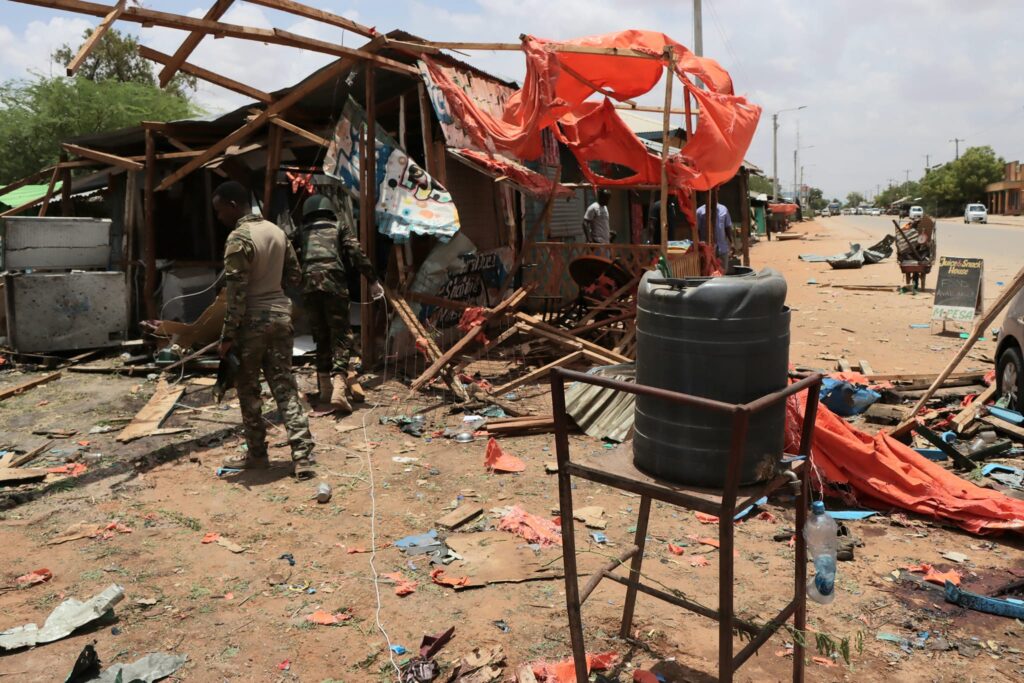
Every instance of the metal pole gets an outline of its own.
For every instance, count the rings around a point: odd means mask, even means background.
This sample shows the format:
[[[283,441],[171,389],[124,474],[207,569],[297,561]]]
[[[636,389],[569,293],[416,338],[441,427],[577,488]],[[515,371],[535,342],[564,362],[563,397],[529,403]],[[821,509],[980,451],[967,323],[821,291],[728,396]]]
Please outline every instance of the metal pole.
[[[694,31],[694,53],[698,56],[703,56],[702,23],[702,0],[694,0],[693,5]]]
[[[796,126],[796,145],[794,150],[793,181],[793,190],[794,198],[799,204],[798,194],[797,177],[798,154],[800,146],[800,140],[799,119],[797,119]]]
[[[668,181],[667,164],[669,148],[669,136],[670,114],[672,99],[672,87],[675,76],[673,50],[670,46],[665,48],[666,66],[665,75],[666,73],[665,110],[663,116],[660,201],[660,217],[661,233],[660,240],[662,257],[667,260],[668,224]]]
[[[777,145],[777,132],[779,127],[778,120],[778,113],[772,113],[772,122],[773,136],[772,140],[773,158],[773,199],[777,201],[779,191],[778,174]]]
[[[156,168],[154,131],[147,128],[145,132],[145,153],[144,202],[143,206],[145,231],[144,252],[145,257],[144,302],[148,317],[154,320],[157,316],[157,310],[154,296],[156,287],[156,251],[155,202]]]

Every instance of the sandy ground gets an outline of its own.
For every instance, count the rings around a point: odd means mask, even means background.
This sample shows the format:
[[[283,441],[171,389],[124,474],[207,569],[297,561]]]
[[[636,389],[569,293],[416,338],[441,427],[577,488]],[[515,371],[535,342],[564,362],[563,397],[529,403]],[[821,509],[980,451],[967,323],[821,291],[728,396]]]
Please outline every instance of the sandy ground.
[[[94,641],[105,664],[130,661],[155,650],[189,655],[177,681],[395,681],[388,642],[415,651],[422,637],[455,626],[455,637],[438,658],[445,665],[475,649],[500,645],[507,657],[506,676],[522,663],[565,658],[570,653],[561,578],[498,584],[457,591],[431,582],[429,564],[390,545],[403,536],[425,532],[458,500],[483,506],[484,516],[451,535],[463,541],[497,522],[492,509],[515,504],[547,518],[558,505],[555,479],[543,466],[555,458],[550,435],[502,439],[503,448],[527,462],[523,474],[488,474],[483,465],[485,441],[459,445],[441,438],[415,438],[378,419],[439,405],[430,395],[409,399],[390,368],[363,408],[339,421],[327,416],[311,420],[325,479],[335,491],[329,504],[312,501],[316,484],[292,482],[282,467],[236,477],[217,477],[219,459],[240,450],[238,435],[202,447],[189,435],[144,440],[147,448],[186,443],[163,462],[151,460],[52,490],[47,495],[2,513],[0,544],[7,549],[2,585],[37,567],[49,568],[55,577],[47,583],[0,593],[1,628],[41,621],[64,597],[88,598],[114,582],[127,592],[112,621],[31,650],[0,656],[0,677],[20,681],[63,681],[84,644]],[[965,587],[982,593],[1024,574],[1019,538],[978,538],[922,520],[885,515],[848,525],[865,545],[839,567],[838,596],[833,605],[809,605],[810,629],[852,641],[852,663],[810,662],[808,681],[897,680],[912,682],[1022,680],[1024,626],[1012,620],[973,613],[948,605],[936,594],[892,583],[892,570],[922,562],[953,568],[941,555],[952,549],[970,557],[961,569]],[[752,252],[756,267],[771,265],[785,272],[794,309],[792,363],[832,368],[836,356],[868,360],[877,372],[936,372],[958,342],[908,325],[929,320],[931,296],[882,292],[860,293],[810,285],[806,281],[897,284],[900,276],[891,261],[854,272],[829,272],[827,265],[800,263],[797,253],[835,254],[849,239],[842,227],[806,223],[798,229],[819,238],[757,245]],[[583,608],[589,652],[614,651],[627,660],[611,680],[632,681],[630,668],[674,657],[685,681],[714,681],[718,641],[713,621],[639,597],[633,646],[616,638],[625,591],[606,580]],[[9,439],[58,420],[82,431],[115,417],[130,417],[153,389],[151,381],[69,376],[3,403],[0,430]],[[765,507],[774,519],[750,519],[737,526],[736,599],[739,614],[763,621],[783,606],[792,585],[793,549],[772,539],[793,521],[792,503],[780,496]],[[718,532],[687,511],[654,505],[644,575],[709,606],[717,603],[716,551],[694,540]],[[582,523],[576,522],[582,561],[591,567],[630,542],[639,499],[603,486],[579,481],[574,492],[576,503],[605,509],[607,544],[597,544]],[[780,632],[740,670],[736,681],[790,681],[789,635]],[[49,546],[46,542],[77,522],[105,524],[117,520],[133,531]],[[120,446],[104,433],[82,448],[122,461],[143,446]],[[928,647],[909,651],[875,638],[880,631],[911,639],[928,630]],[[419,584],[414,594],[399,598],[390,583],[373,575],[397,571]],[[542,414],[549,410],[545,386],[522,390],[519,404]],[[582,435],[572,437],[573,454],[608,457],[601,443]],[[178,412],[168,424],[196,424],[196,415],[232,422],[237,414],[229,409],[218,414]],[[428,433],[462,420],[441,407],[427,413]],[[336,626],[315,626],[304,618],[319,609],[352,617]],[[243,547],[240,553],[201,539],[211,531]],[[189,387],[193,406],[208,402],[208,390]],[[540,560],[560,566],[558,550],[546,550]],[[288,455],[278,442],[271,457],[282,462]],[[0,377],[3,386],[25,378],[11,373]],[[683,555],[670,554],[667,543],[683,546]],[[532,551],[519,547],[517,557],[532,558]],[[458,562],[446,574],[459,576]]]

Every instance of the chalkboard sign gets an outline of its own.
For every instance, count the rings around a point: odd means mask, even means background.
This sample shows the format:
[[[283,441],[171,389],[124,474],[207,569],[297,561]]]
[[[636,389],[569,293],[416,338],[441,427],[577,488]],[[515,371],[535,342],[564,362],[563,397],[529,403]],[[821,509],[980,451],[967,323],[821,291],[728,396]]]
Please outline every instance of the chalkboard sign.
[[[932,320],[950,320],[970,323],[981,310],[982,300],[983,259],[952,257],[941,257],[939,261],[938,278],[934,298]]]

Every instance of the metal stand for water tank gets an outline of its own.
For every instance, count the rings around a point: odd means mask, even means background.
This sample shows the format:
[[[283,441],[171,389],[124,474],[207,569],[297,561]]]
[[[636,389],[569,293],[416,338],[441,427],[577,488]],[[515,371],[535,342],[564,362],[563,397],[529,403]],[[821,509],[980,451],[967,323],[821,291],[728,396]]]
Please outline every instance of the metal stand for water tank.
[[[554,415],[561,519],[566,521],[562,526],[563,554],[568,619],[577,683],[588,681],[581,607],[604,577],[627,587],[619,636],[629,640],[638,591],[719,622],[719,681],[732,681],[735,671],[792,617],[795,630],[804,632],[806,624],[806,550],[803,532],[808,510],[808,474],[804,464],[809,454],[822,376],[815,374],[747,404],[736,405],[557,368],[551,371],[552,406]],[[757,626],[734,615],[734,524],[719,523],[719,605],[717,610],[640,582],[651,503],[652,499],[717,516],[727,521],[760,498],[794,481],[786,472],[763,484],[740,488],[739,476],[750,416],[803,391],[808,392],[799,452],[804,458],[789,465],[800,481],[796,505],[793,600],[764,626]],[[650,396],[674,403],[727,413],[733,416],[732,444],[723,491],[712,491],[656,480],[634,468],[631,449],[625,446],[604,454],[592,464],[570,459],[564,389],[566,380],[596,385],[625,392]],[[595,573],[583,589],[579,588],[573,522],[573,476],[637,494],[641,497],[633,545]],[[804,647],[795,638],[793,658],[793,681],[800,683],[804,680]],[[745,632],[750,642],[734,655],[733,630]],[[613,572],[628,560],[630,564],[627,577]]]

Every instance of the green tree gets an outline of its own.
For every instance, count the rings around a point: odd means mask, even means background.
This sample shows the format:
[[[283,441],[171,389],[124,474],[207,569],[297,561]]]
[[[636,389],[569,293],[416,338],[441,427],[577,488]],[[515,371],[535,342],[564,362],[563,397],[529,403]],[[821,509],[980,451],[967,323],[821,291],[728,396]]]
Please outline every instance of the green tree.
[[[0,184],[24,177],[58,160],[60,142],[72,137],[138,125],[143,120],[174,120],[194,115],[197,111],[188,101],[150,85],[112,80],[96,82],[83,78],[39,78],[31,81],[17,80],[0,84]]]
[[[860,193],[856,191],[853,191],[847,194],[846,201],[846,206],[851,207],[855,207],[865,202],[864,196]]]
[[[993,149],[988,146],[968,148],[958,159],[928,173],[921,181],[921,191],[930,210],[941,216],[957,214],[963,210],[964,205],[970,202],[984,202],[986,185],[1000,180],[1003,176],[1004,160],[996,155]]]
[[[912,201],[921,196],[921,190],[920,183],[914,180],[892,186],[884,190],[877,195],[875,199],[875,206],[886,207],[897,201],[906,197],[910,197]]]
[[[771,195],[773,190],[772,180],[763,176],[753,175],[749,175],[748,186],[750,191],[755,193]]]
[[[823,192],[820,188],[813,187],[809,188],[807,196],[809,205],[812,210],[817,211],[826,207],[828,202],[824,197]]]
[[[110,30],[102,37],[76,71],[76,77],[98,82],[110,81],[131,82],[155,86],[157,82],[153,63],[139,55],[138,50],[139,45],[136,37],[116,30]],[[166,90],[183,99],[188,99],[190,92],[195,90],[197,82],[196,77],[178,72],[168,84]],[[78,48],[65,43],[53,53],[52,60],[62,66],[67,67],[77,53]],[[92,35],[94,29],[87,29],[83,35],[83,42]]]

